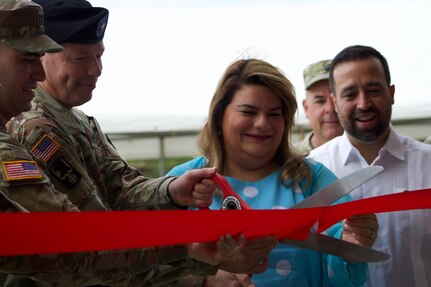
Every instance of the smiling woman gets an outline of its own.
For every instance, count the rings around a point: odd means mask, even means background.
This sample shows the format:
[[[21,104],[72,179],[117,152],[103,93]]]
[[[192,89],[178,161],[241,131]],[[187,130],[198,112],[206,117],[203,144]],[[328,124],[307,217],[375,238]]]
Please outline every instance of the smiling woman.
[[[229,168],[231,176],[250,181],[254,181],[261,178],[271,170],[277,169],[277,166],[266,165],[274,156],[282,140],[285,122],[283,115],[282,103],[280,99],[270,88],[258,84],[254,85],[246,85],[237,91],[235,96],[227,107],[223,115],[221,131],[224,142],[224,147],[226,151],[226,166],[231,167],[235,166],[235,169]],[[248,173],[249,169],[255,169],[254,173]],[[263,166],[267,166],[267,168],[262,169]],[[240,172],[245,169],[247,172]]]
[[[207,121],[199,135],[199,146],[203,156],[199,157],[173,168],[167,175],[180,175],[189,170],[210,166],[215,166],[247,205],[254,209],[286,209],[290,208],[334,181],[336,177],[320,163],[308,161],[291,148],[290,139],[293,121],[297,106],[293,86],[280,70],[265,61],[253,59],[235,61],[226,70],[218,84],[209,108]],[[363,283],[366,279],[365,264],[355,264],[346,262],[340,257],[308,251],[290,246],[277,246],[267,258],[262,258],[261,264],[268,264],[268,268],[264,273],[253,275],[253,281],[259,286],[320,286],[329,281],[332,286],[349,286]],[[374,240],[361,235],[364,229],[366,234],[378,227],[374,215],[366,215],[369,221],[355,226],[353,233],[343,233],[342,239],[370,247]],[[213,276],[206,277],[208,282],[221,282],[227,278],[235,280],[236,276],[220,272]],[[228,206],[226,201],[216,195],[211,208],[217,209]],[[327,231],[330,236],[340,237],[343,229],[340,223]],[[356,217],[350,217],[353,222],[358,222]],[[332,270],[333,274],[328,275],[327,270]]]

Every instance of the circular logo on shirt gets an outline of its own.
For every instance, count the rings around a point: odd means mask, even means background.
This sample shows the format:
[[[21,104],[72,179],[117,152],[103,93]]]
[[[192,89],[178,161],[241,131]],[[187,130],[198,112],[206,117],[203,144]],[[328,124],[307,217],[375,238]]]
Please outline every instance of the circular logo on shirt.
[[[241,210],[241,205],[239,201],[236,197],[232,196],[228,196],[223,200],[222,205],[222,210]]]

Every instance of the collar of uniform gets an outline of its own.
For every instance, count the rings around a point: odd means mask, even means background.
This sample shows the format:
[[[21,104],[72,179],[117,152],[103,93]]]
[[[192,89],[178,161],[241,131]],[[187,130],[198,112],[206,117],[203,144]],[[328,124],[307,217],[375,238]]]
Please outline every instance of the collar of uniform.
[[[75,125],[78,121],[72,110],[67,108],[53,97],[46,92],[40,85],[37,86],[35,100],[41,102],[43,105],[62,126],[64,128],[71,132],[75,131],[78,132],[86,132],[81,125]]]
[[[312,130],[310,133],[308,133],[306,137],[307,147],[311,152],[312,148],[313,150],[314,148],[311,142],[312,138],[314,134]]]

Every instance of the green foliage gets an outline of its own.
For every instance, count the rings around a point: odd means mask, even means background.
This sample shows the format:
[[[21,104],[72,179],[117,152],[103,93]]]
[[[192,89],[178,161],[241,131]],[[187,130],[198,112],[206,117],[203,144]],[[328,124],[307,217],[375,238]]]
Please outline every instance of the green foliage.
[[[154,159],[156,160],[132,160],[128,161],[129,165],[130,165],[141,170],[145,176],[150,177],[152,178],[157,177],[164,175],[164,174],[159,175],[160,163],[159,159]],[[191,157],[176,157],[174,158],[169,158],[165,159],[165,174],[169,171],[175,166],[190,160],[193,158]]]

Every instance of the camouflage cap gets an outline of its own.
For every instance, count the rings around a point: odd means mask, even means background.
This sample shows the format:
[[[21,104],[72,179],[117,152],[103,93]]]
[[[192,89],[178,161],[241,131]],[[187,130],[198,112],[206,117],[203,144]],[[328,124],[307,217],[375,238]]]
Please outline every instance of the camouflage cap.
[[[325,80],[329,80],[329,72],[330,70],[331,60],[323,60],[309,65],[304,69],[303,73],[305,89],[307,90],[314,84],[320,81]]]
[[[0,41],[6,44],[12,48],[22,52],[31,53],[59,52],[64,49],[44,33],[43,16],[43,11],[40,5],[27,0],[0,0]]]

